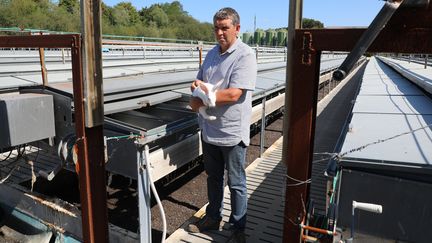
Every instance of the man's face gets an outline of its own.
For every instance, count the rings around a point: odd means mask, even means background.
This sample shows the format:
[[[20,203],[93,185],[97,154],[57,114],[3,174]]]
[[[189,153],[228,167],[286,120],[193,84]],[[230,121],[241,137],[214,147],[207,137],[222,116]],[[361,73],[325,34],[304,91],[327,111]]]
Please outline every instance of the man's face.
[[[214,25],[214,30],[215,36],[217,40],[221,47],[221,52],[223,53],[224,52],[235,42],[240,29],[240,25],[239,24],[235,25],[232,24],[232,20],[230,19],[221,19],[216,21]]]

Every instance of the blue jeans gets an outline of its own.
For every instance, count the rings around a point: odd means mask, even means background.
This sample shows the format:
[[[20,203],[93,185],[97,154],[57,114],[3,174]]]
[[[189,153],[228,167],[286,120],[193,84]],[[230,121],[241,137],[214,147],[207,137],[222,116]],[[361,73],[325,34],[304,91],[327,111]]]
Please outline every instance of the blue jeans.
[[[218,220],[222,219],[223,200],[224,188],[224,169],[226,169],[228,173],[228,184],[231,195],[231,214],[229,220],[229,222],[233,224],[236,229],[244,229],[246,224],[247,196],[245,165],[246,147],[243,142],[235,146],[217,146],[203,142],[203,157],[205,169],[208,176],[207,181],[207,190],[209,203],[206,209],[206,215],[213,219]]]

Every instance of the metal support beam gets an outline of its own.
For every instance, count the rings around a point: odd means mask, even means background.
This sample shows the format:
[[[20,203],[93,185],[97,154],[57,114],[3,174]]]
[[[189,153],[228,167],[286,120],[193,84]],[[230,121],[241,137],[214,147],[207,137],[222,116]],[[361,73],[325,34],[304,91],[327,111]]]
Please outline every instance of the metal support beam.
[[[384,29],[381,33],[371,45],[367,51],[370,52],[385,52],[392,53],[390,52],[409,53],[413,54],[420,53],[432,53],[432,46],[428,43],[432,43],[432,27],[430,28],[408,29],[397,31]],[[314,39],[314,49],[318,50],[343,51],[350,51],[365,30],[365,29],[315,29],[311,30],[308,30],[312,35]],[[301,35],[304,31],[300,30],[295,33]],[[334,43],[338,43],[337,47]]]
[[[75,38],[79,37],[79,35],[34,35],[30,36],[0,36],[0,47],[11,48],[21,48],[19,47],[26,48],[52,48],[71,47]]]
[[[310,49],[312,40],[308,33],[304,35],[296,35],[294,42],[295,47],[294,54],[294,67],[292,88],[294,92],[291,93],[291,104],[293,104],[286,112],[290,114],[289,128],[286,136],[288,142],[284,144],[285,156],[285,160],[287,168],[287,178],[284,233],[284,242],[299,242],[300,238],[300,224],[304,216],[305,206],[309,197],[309,192],[308,181],[311,176],[311,162],[313,155],[313,148],[315,129],[315,124],[317,97],[319,78],[319,74],[320,52]]]
[[[296,37],[296,33],[295,30],[301,28],[302,14],[302,0],[289,0],[289,14],[287,40],[287,61],[286,74],[285,97],[285,110],[283,120],[283,141],[282,160],[287,166],[287,176],[291,174],[289,170],[294,168],[288,165],[291,163],[291,153],[293,153],[292,149],[288,145],[293,138],[291,133],[291,138],[289,132],[293,130],[293,123],[295,118],[293,116],[294,104],[293,94],[294,96],[294,78],[293,74],[295,57],[294,54],[294,41]],[[300,242],[300,228],[291,222],[292,216],[297,214],[297,210],[300,203],[298,202],[295,194],[291,194],[290,185],[291,181],[287,180],[285,208],[284,228],[283,235],[283,242]],[[297,193],[297,195],[306,195],[306,191]]]
[[[262,157],[263,151],[264,153],[265,141],[265,137],[266,119],[266,95],[264,95],[264,96],[262,99],[262,106],[261,123],[260,141],[260,157]]]
[[[61,48],[62,58],[62,63],[65,64],[65,57],[64,48]]]
[[[44,48],[39,48],[40,63],[41,67],[42,79],[43,86],[47,86],[48,84],[47,71],[45,61],[45,57]]]
[[[84,89],[85,95],[85,115],[86,127],[93,127],[102,125],[104,120],[103,105],[103,96],[102,57],[101,17],[101,0],[81,0],[81,17],[83,41],[82,53],[83,61],[83,69],[85,85]]]
[[[79,153],[78,157],[80,192],[82,208],[83,242],[108,242],[108,219],[106,201],[105,159],[104,154],[103,125],[104,120],[103,103],[102,79],[101,26],[100,22],[101,16],[101,4],[99,0],[81,0],[81,14],[82,22],[83,45],[82,49],[73,49],[73,70],[75,114],[77,134],[77,142]],[[75,67],[77,60],[82,60],[82,67]],[[79,79],[84,79],[85,87],[82,82],[75,82]],[[81,96],[84,89],[85,97]],[[82,51],[82,55],[78,51]]]
[[[152,242],[151,231],[151,207],[150,202],[151,196],[149,180],[149,176],[148,175],[149,171],[148,156],[148,148],[146,148],[136,140],[137,154],[137,166],[138,176],[137,180],[138,188],[138,197],[139,219],[139,228],[140,242]]]
[[[201,68],[203,62],[202,58],[203,60],[203,42],[201,41],[199,42],[198,42],[199,58],[199,68]]]
[[[75,116],[75,123],[78,153],[78,162],[76,170],[79,175],[80,192],[82,216],[83,242],[108,242],[108,227],[106,202],[105,169],[105,163],[103,150],[104,146],[103,137],[103,127],[85,128],[84,102],[81,57],[81,40],[77,38],[71,50],[72,56],[73,83]]]
[[[400,8],[392,17],[387,24],[367,50],[367,52],[382,52],[393,53],[391,52],[412,54],[421,53],[432,53],[432,27],[432,6],[426,9],[420,8]],[[365,31],[365,29],[314,29],[309,31],[312,35],[314,39],[314,49],[318,50],[335,51],[351,51],[359,39]],[[301,34],[304,32],[300,30],[297,34]]]

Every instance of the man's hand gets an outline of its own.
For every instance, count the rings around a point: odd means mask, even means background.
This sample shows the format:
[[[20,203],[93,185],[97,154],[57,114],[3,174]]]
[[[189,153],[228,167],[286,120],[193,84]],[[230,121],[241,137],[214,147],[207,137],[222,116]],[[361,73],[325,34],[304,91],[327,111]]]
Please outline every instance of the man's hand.
[[[201,99],[196,97],[191,97],[190,102],[189,100],[189,104],[192,110],[196,112],[198,112],[199,108],[199,107],[204,106],[204,105]]]
[[[207,95],[209,94],[209,91],[206,85],[202,84],[204,83],[202,81],[199,85],[199,86],[203,92]]]
[[[192,82],[191,87],[190,86],[192,93],[203,81],[196,79],[196,80]]]

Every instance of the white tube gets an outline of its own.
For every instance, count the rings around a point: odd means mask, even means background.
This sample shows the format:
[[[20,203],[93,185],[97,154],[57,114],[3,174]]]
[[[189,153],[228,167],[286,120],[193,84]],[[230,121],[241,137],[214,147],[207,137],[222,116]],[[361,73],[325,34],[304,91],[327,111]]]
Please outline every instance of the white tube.
[[[352,204],[353,215],[354,215],[354,211],[356,208],[359,209],[366,211],[370,211],[369,212],[381,214],[382,212],[382,206],[377,204],[367,203],[353,201]]]
[[[163,226],[163,230],[161,242],[164,243],[165,241],[167,229],[165,213],[161,202],[156,189],[151,175],[150,168],[151,168],[149,160],[149,148],[146,144],[145,149],[145,155],[147,164],[148,172],[148,178],[150,182],[150,186],[155,198],[159,208],[162,220]]]

